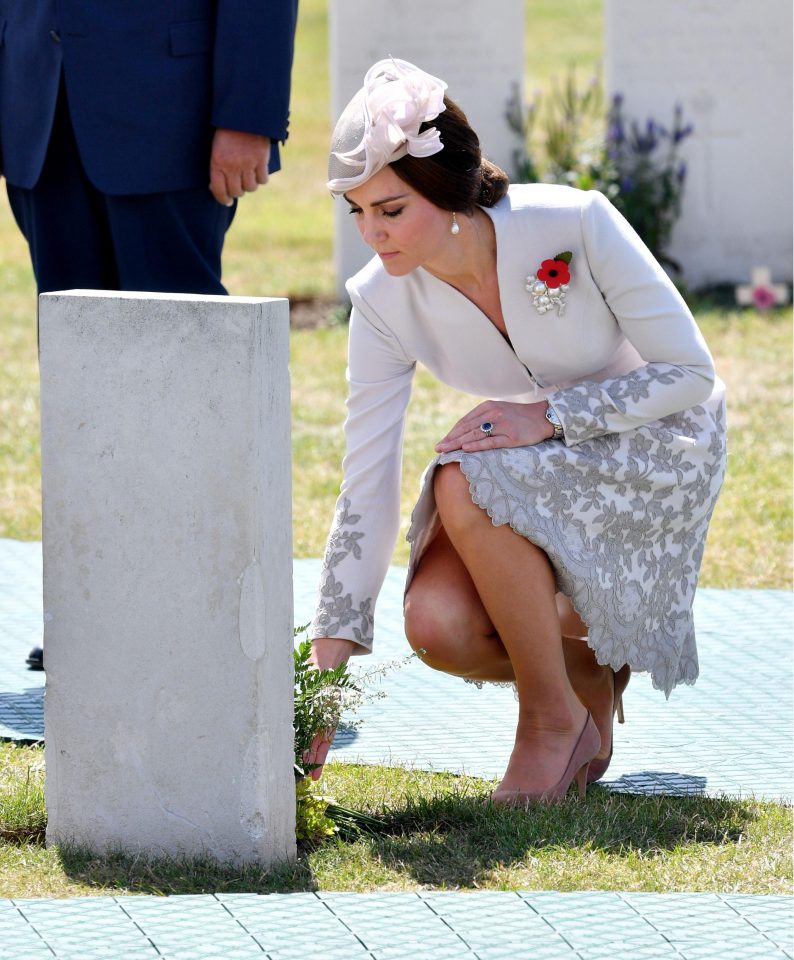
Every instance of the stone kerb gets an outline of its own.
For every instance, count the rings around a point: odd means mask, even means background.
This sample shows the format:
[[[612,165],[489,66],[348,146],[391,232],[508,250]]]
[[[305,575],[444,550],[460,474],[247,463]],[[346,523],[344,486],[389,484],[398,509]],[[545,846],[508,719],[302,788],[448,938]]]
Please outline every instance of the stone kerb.
[[[522,97],[524,70],[524,0],[491,0],[485,7],[480,0],[347,0],[334,0],[329,6],[331,96],[332,124],[337,120],[347,102],[361,86],[366,71],[378,60],[391,56],[408,60],[447,82],[450,95],[461,105],[479,136],[484,154],[512,174],[516,151],[522,147],[521,138],[507,125],[506,112],[511,97],[517,89]],[[373,252],[362,242],[344,199],[334,200],[335,238],[334,250],[338,297],[347,299],[343,283],[369,260]]]
[[[47,671],[45,719],[48,843],[75,842],[96,851],[119,847],[150,854],[211,855],[224,861],[269,863],[295,856],[292,730],[292,638],[290,404],[288,365],[289,314],[287,300],[69,291],[40,297],[45,646]]]

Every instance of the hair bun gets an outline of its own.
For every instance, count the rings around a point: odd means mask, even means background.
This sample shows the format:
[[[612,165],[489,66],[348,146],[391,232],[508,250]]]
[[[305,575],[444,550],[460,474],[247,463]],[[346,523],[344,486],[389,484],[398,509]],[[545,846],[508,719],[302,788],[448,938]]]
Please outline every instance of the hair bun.
[[[499,167],[484,157],[481,162],[481,174],[482,178],[478,200],[479,205],[485,207],[492,207],[506,194],[510,183],[508,175]]]
[[[438,129],[443,149],[429,157],[417,157],[409,154],[391,163],[391,169],[404,181],[440,209],[466,214],[472,213],[478,205],[491,207],[506,194],[510,182],[507,174],[491,162],[483,159],[477,134],[471,127],[465,114],[455,102],[445,96],[444,103],[446,109],[430,122]],[[423,123],[420,127],[420,134],[427,125]]]

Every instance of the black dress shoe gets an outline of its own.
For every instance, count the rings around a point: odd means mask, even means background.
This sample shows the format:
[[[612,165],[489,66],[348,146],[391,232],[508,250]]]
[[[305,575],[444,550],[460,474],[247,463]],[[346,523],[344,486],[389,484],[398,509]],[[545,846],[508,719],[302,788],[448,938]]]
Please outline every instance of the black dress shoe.
[[[44,668],[43,648],[39,646],[35,646],[30,652],[26,660],[28,667],[33,670],[43,670]]]

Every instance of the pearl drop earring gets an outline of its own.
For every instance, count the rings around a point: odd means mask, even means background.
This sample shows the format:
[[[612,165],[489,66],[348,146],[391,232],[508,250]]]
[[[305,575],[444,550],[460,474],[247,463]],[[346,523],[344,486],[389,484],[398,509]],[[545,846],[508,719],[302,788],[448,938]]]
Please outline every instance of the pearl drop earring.
[[[457,221],[455,211],[452,214],[452,222],[450,232],[453,236],[457,236],[460,231],[460,227]]]

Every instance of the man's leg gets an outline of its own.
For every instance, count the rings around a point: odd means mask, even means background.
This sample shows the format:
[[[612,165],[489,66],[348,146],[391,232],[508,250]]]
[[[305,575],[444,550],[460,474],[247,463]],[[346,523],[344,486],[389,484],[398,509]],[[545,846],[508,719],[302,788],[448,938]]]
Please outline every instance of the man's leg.
[[[221,281],[221,256],[225,235],[237,208],[220,206],[207,188],[127,196],[104,195],[89,181],[80,159],[62,83],[48,151],[40,179],[31,190],[8,185],[9,203],[29,247],[39,292],[76,288],[212,294],[226,294]]]
[[[16,220],[28,243],[34,272],[39,292],[77,288],[92,289],[113,289],[118,286],[111,241],[102,198],[89,181],[84,173],[75,141],[62,84],[48,150],[39,181],[32,189],[24,189],[9,184],[7,188],[10,204]]]
[[[165,193],[127,196],[105,196],[104,201],[121,289],[129,290],[223,295],[227,292],[221,282],[221,255],[226,232],[233,218],[236,206],[225,207],[218,203],[206,187]]]
[[[103,200],[85,176],[74,139],[64,89],[61,85],[48,151],[39,181],[31,190],[8,184],[7,189],[11,208],[20,229],[28,242],[33,269],[39,292],[78,288],[93,289],[112,289],[118,286],[110,235],[104,212]],[[43,649],[35,645],[25,661],[31,669],[43,670]]]

